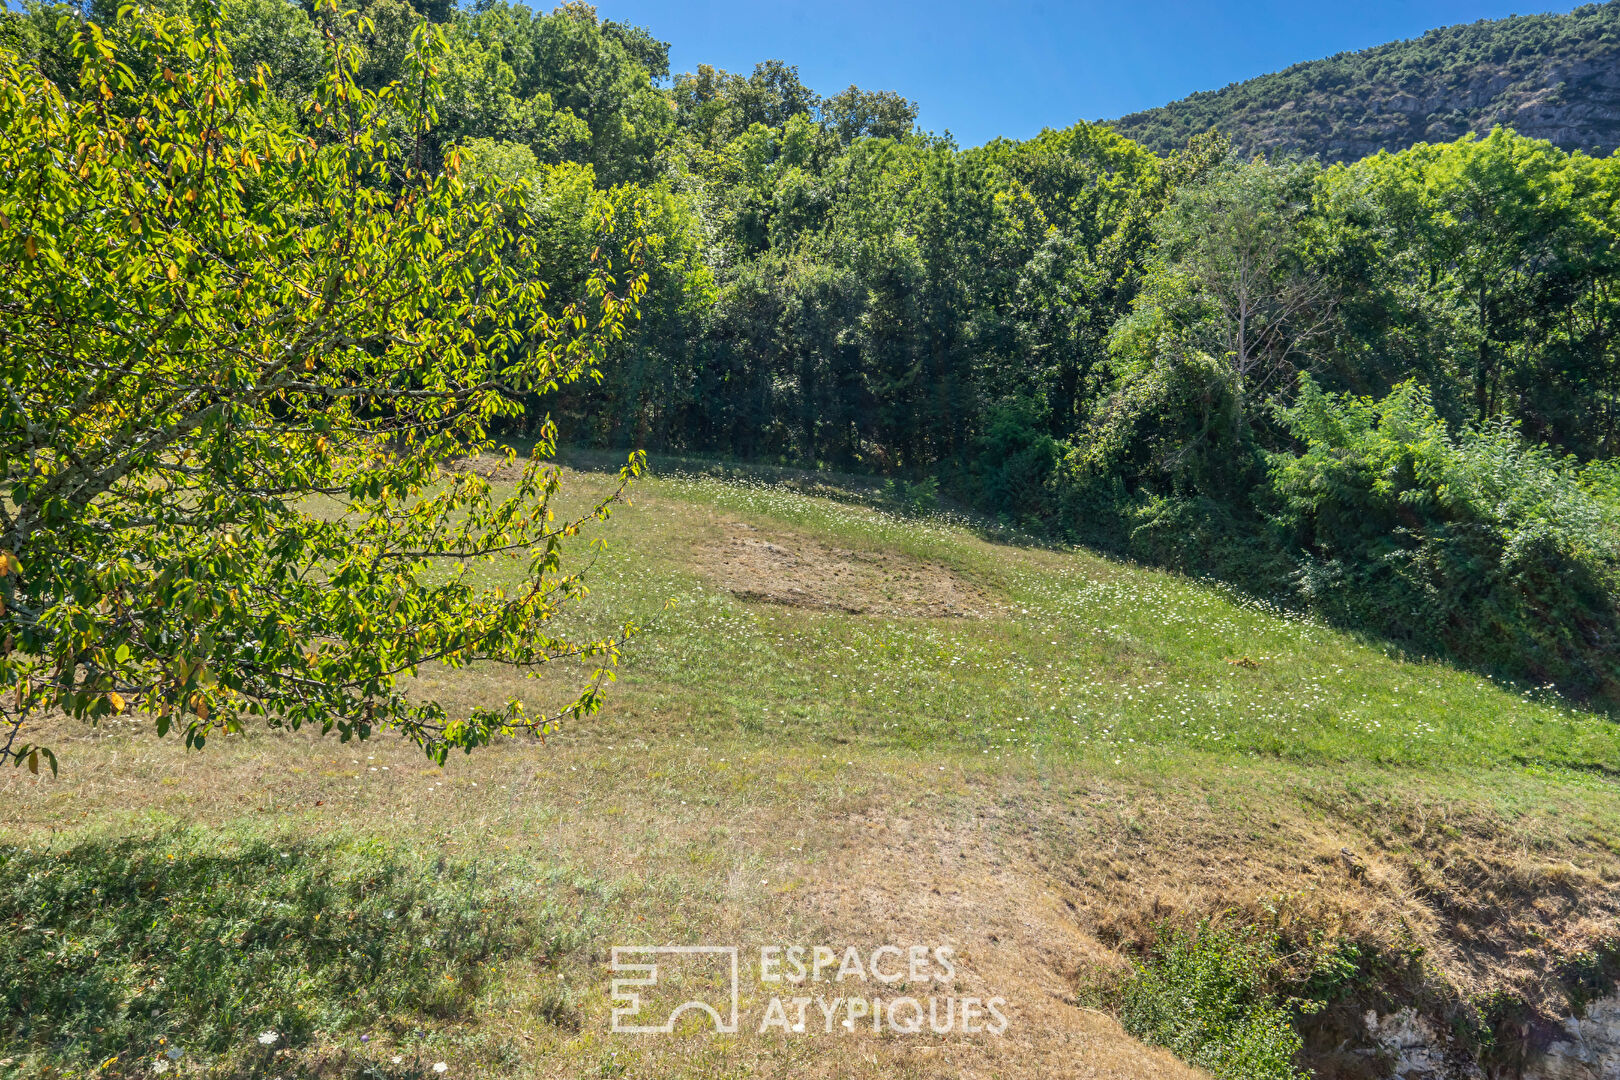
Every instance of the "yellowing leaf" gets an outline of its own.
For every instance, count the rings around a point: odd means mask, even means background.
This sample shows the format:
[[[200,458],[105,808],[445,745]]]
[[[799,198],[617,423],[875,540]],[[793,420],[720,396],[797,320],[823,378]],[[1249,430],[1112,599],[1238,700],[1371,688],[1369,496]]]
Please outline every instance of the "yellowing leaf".
[[[121,713],[126,708],[126,703],[122,696],[116,692],[110,692],[107,696],[107,700],[111,705],[115,713]]]

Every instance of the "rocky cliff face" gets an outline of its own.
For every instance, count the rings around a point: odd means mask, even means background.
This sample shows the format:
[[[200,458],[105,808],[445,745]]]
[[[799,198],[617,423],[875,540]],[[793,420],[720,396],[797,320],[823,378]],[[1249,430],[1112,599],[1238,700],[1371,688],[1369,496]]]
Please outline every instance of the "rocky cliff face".
[[[1510,1074],[1520,1080],[1615,1080],[1620,1077],[1620,996],[1611,996],[1589,1003],[1581,1015],[1565,1018],[1559,1030],[1531,1043],[1523,1066]],[[1380,1071],[1390,1080],[1485,1080],[1487,1075],[1476,1062],[1458,1054],[1430,1021],[1408,1008],[1384,1016],[1368,1011],[1365,1020],[1370,1045],[1367,1052],[1380,1060]]]
[[[1620,1077],[1620,996],[1611,996],[1591,1003],[1580,1018],[1570,1017],[1564,1023],[1565,1032],[1554,1040],[1526,1074],[1526,1080],[1597,1080]]]
[[[1482,71],[1466,84],[1417,94],[1405,91],[1371,92],[1358,114],[1351,101],[1318,100],[1316,111],[1338,115],[1332,124],[1316,124],[1317,131],[1291,129],[1287,117],[1310,109],[1280,109],[1272,118],[1255,117],[1234,135],[1250,150],[1297,149],[1320,153],[1327,160],[1354,160],[1385,149],[1396,150],[1421,142],[1452,141],[1470,132],[1485,135],[1495,126],[1509,126],[1525,136],[1551,141],[1564,149],[1606,155],[1620,146],[1620,49],[1613,56],[1549,67],[1531,77],[1514,79],[1514,73],[1506,70]]]
[[[1492,119],[1534,137],[1547,139],[1565,148],[1595,150],[1602,153],[1612,152],[1620,142],[1620,53],[1600,60],[1549,69],[1543,88],[1524,87],[1504,93],[1486,109]]]

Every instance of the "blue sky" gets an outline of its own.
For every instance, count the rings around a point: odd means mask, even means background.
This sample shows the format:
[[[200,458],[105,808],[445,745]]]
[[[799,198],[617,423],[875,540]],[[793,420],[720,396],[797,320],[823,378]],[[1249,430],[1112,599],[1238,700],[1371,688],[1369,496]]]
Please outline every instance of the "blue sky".
[[[1195,3],[1173,0],[1058,3],[1037,0],[902,2],[881,0],[693,0],[597,0],[600,16],[642,24],[672,44],[672,69],[691,70],[700,62],[747,73],[758,60],[777,58],[797,65],[806,84],[826,94],[855,83],[869,89],[897,90],[920,103],[922,125],[939,133],[949,129],[965,147],[1002,135],[1021,138],[1082,119],[1110,118],[1311,59],[1421,34],[1429,28],[1519,13],[1571,10],[1573,3],[1525,0],[1518,4],[1441,0],[1416,2],[1317,0]]]

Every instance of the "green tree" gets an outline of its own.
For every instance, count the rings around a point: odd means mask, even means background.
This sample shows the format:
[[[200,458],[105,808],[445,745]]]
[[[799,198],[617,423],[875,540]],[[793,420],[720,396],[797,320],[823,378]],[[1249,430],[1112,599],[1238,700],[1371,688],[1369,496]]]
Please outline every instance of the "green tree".
[[[1205,333],[1210,353],[1225,359],[1232,379],[1235,425],[1245,425],[1249,399],[1264,391],[1276,376],[1294,369],[1301,351],[1326,330],[1335,300],[1329,280],[1313,272],[1302,257],[1301,222],[1309,209],[1316,168],[1309,164],[1274,165],[1258,161],[1229,163],[1179,190],[1157,225],[1160,248],[1157,275],[1143,301],[1158,305],[1169,295],[1172,316]],[[1189,291],[1176,278],[1193,285]]]
[[[143,12],[120,26],[118,46],[94,23],[79,28],[80,94],[72,101],[13,52],[0,52],[0,602],[0,751],[33,768],[52,755],[28,734],[43,709],[91,721],[138,709],[199,747],[212,732],[237,730],[251,718],[361,737],[393,727],[437,757],[511,732],[536,732],[596,708],[620,639],[568,640],[552,630],[555,615],[586,590],[580,575],[563,570],[562,545],[592,516],[605,516],[639,460],[584,520],[553,520],[559,474],[537,453],[510,495],[498,498],[484,479],[439,464],[489,447],[488,424],[520,411],[520,397],[589,375],[633,312],[645,284],[633,267],[597,261],[578,302],[548,315],[545,285],[527,272],[523,190],[497,184],[466,190],[454,152],[431,174],[414,165],[432,110],[441,34],[424,24],[413,34],[404,81],[375,94],[355,82],[359,58],[340,42],[329,76],[306,106],[316,139],[263,119],[264,84],[234,71],[219,28]],[[517,699],[462,715],[407,694],[402,682],[426,664],[504,663],[531,672],[564,657],[599,666],[561,711],[533,716]],[[481,585],[471,565],[500,557],[524,568],[513,591]]]
[[[643,67],[652,80],[660,82],[670,76],[669,59],[670,43],[659,40],[646,28],[622,22],[608,20],[601,23],[602,33],[618,42],[627,54]]]
[[[1551,145],[1498,129],[1488,137],[1414,148],[1333,169],[1323,176],[1319,201],[1324,264],[1339,276],[1347,303],[1340,342],[1344,384],[1363,374],[1367,387],[1382,392],[1414,371],[1434,385],[1437,403],[1453,419],[1517,418],[1528,432],[1588,454],[1615,452],[1616,434],[1616,277],[1620,272],[1615,206],[1620,194],[1620,162],[1565,153]]]
[[[236,67],[245,72],[255,71],[261,64],[265,66],[270,89],[279,97],[289,102],[302,100],[322,81],[327,71],[327,57],[320,32],[304,9],[285,0],[225,0],[220,11],[224,39]]]
[[[800,81],[796,67],[775,59],[756,64],[753,73],[747,77],[700,64],[696,73],[678,75],[672,92],[680,125],[697,135],[700,145],[713,149],[728,143],[757,124],[767,128],[781,128],[796,116],[815,112],[820,98]]]
[[[852,85],[845,90],[822,101],[819,109],[822,122],[831,128],[845,145],[861,137],[898,139],[910,134],[917,118],[918,110],[917,103],[891,91],[867,91]]]

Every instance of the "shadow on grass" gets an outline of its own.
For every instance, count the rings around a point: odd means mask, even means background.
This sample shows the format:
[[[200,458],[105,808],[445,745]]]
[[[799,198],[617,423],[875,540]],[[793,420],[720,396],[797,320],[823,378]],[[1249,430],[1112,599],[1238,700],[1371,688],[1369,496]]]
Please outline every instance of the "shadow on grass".
[[[407,1031],[414,1021],[464,1016],[500,959],[533,950],[551,956],[579,944],[569,938],[577,922],[508,891],[491,872],[364,839],[272,839],[179,829],[159,835],[82,842],[60,851],[0,846],[0,1043],[36,1067],[92,1068],[117,1057],[116,1073],[190,1055],[254,1073],[280,1048],[295,1048],[318,1035],[352,1029]]]
[[[723,480],[764,483],[843,505],[879,511],[902,517],[933,518],[965,529],[982,540],[1008,546],[1057,551],[1072,548],[1071,544],[1010,526],[942,493],[934,506],[921,505],[907,494],[920,485],[897,483],[889,478],[727,458],[688,456],[666,453],[648,454],[648,474],[676,479],[700,477]],[[586,448],[561,448],[556,457],[560,465],[581,471],[606,472],[623,466],[629,451]],[[528,445],[512,444],[522,458]]]

